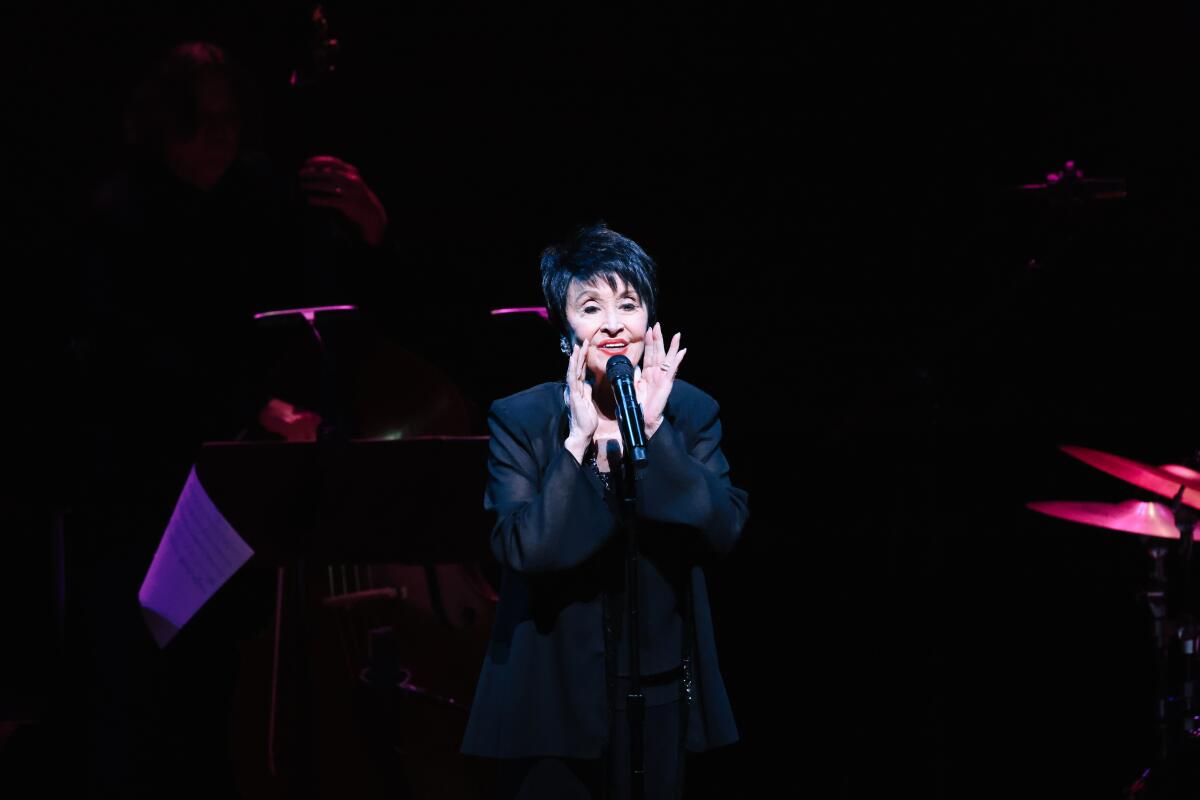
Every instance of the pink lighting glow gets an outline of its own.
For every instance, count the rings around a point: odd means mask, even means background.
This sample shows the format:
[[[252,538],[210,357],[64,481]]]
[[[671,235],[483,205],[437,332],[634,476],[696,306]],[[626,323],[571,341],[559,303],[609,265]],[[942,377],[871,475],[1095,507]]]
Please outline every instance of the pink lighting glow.
[[[276,310],[256,313],[253,318],[257,320],[266,318],[296,314],[301,315],[307,322],[311,323],[314,321],[316,313],[322,312],[339,311],[350,311],[357,310],[357,306],[353,305],[333,305],[329,306],[324,306],[292,309]]]
[[[491,310],[490,315],[518,314],[536,314],[545,320],[548,320],[548,312],[546,307],[513,307],[509,308],[501,308]]]
[[[1189,481],[1200,483],[1200,473],[1182,465],[1166,464],[1159,467],[1164,471]]]

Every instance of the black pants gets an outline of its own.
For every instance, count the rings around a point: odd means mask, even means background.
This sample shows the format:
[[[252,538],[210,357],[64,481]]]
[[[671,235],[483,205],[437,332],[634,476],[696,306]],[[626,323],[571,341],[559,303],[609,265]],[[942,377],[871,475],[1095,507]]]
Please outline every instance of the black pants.
[[[608,758],[590,759],[572,759],[557,757],[506,759],[500,762],[497,797],[503,800],[622,800],[630,797],[630,764],[629,721],[623,710],[614,714],[611,752]],[[649,800],[675,800],[682,796],[683,766],[680,762],[680,710],[678,702],[645,708],[645,797]]]

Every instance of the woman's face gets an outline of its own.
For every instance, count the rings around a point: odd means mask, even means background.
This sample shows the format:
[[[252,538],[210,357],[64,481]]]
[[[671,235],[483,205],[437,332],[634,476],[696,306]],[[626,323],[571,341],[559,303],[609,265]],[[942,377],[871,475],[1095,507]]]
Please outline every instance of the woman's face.
[[[614,355],[625,355],[633,365],[639,365],[644,349],[644,338],[648,323],[648,313],[634,288],[626,285],[619,276],[614,276],[615,292],[604,276],[598,276],[593,282],[585,283],[575,280],[569,285],[567,295],[566,319],[575,336],[575,343],[586,342],[590,345],[588,356],[588,368],[599,382],[606,376],[608,358]]]

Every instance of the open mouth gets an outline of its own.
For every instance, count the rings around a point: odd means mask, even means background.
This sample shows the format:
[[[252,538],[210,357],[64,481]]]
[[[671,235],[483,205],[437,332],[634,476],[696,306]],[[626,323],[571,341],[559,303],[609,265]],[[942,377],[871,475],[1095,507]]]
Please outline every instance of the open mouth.
[[[628,348],[631,343],[621,340],[611,340],[598,345],[599,350],[612,354],[617,354],[624,353]]]

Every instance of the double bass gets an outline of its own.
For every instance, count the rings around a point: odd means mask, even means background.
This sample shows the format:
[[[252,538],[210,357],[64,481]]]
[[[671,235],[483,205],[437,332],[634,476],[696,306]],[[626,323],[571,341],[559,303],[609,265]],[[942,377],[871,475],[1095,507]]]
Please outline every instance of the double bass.
[[[462,563],[370,563],[317,565],[304,577],[315,618],[307,648],[312,689],[312,732],[288,731],[280,705],[289,699],[280,689],[281,656],[278,649],[283,589],[277,597],[276,620],[244,648],[229,735],[239,789],[248,797],[283,797],[295,794],[323,797],[476,798],[489,793],[489,767],[458,752],[474,689],[492,625],[497,599],[494,575],[483,562]],[[338,419],[356,439],[385,439],[471,434],[472,405],[443,369],[397,342],[385,329],[364,315],[341,326],[354,331],[338,344],[336,375],[329,375],[327,346],[298,338],[288,360],[314,381],[337,381]],[[323,5],[315,5],[308,18],[310,40],[306,62],[289,72],[288,82],[293,119],[314,122],[292,128],[318,141],[289,143],[298,155],[325,150],[338,135],[321,122],[336,116],[322,111],[336,93],[340,47]],[[311,736],[313,764],[304,766],[316,785],[297,786],[279,752],[289,736]],[[486,537],[486,531],[444,531],[447,537]],[[295,435],[300,441],[315,437],[315,429],[299,427]],[[317,225],[322,222],[327,209],[314,209]]]

